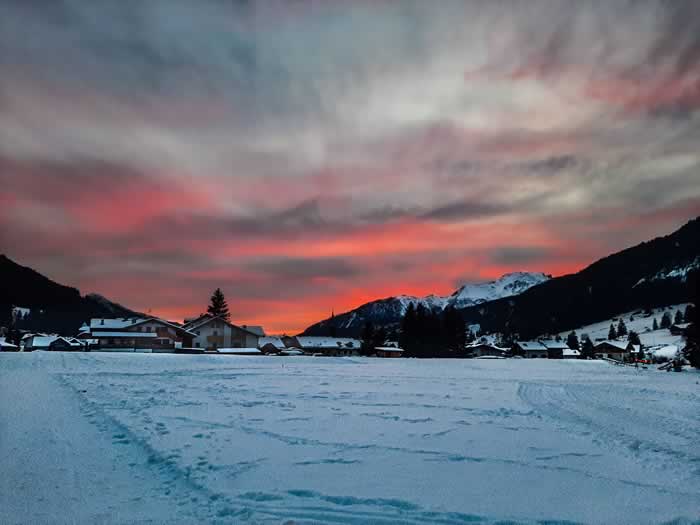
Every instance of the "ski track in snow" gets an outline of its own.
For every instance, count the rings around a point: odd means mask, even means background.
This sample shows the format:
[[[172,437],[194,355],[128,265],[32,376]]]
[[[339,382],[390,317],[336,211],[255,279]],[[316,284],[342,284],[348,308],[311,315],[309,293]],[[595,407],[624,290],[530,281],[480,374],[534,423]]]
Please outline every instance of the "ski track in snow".
[[[598,362],[434,360],[386,360],[351,358],[287,358],[59,353],[0,354],[0,392],[6,400],[26,386],[14,409],[0,411],[0,468],[9,473],[0,484],[0,523],[183,522],[242,523],[653,523],[700,519],[699,373],[671,374],[614,367]],[[62,498],[78,500],[60,515]],[[24,464],[38,449],[44,459]],[[38,490],[51,490],[46,502]]]

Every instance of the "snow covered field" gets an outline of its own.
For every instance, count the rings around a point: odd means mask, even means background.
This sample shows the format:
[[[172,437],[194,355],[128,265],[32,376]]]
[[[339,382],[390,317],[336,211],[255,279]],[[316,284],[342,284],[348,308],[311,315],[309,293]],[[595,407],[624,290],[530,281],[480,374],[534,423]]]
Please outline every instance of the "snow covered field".
[[[36,352],[29,354],[0,354],[0,523],[204,523],[307,523],[475,523],[512,522],[659,523],[700,519],[700,375],[691,371],[682,374],[614,367],[602,362],[527,360],[393,360],[346,358],[289,358]]]

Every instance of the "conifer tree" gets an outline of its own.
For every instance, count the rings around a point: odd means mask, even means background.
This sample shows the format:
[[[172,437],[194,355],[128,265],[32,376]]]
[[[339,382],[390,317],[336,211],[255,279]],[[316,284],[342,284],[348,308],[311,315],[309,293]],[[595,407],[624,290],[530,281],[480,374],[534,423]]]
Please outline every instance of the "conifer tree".
[[[681,324],[684,322],[684,318],[683,314],[680,310],[676,310],[675,316],[674,319],[674,324]]]
[[[579,340],[575,331],[572,331],[567,337],[567,345],[572,349],[578,350],[580,349],[580,345]]]
[[[633,330],[629,332],[628,337],[628,342],[634,345],[640,345],[642,344],[639,336],[638,333]]]
[[[654,330],[654,331],[659,329],[659,325],[657,320],[655,317],[653,320],[652,330]]]
[[[610,327],[608,335],[608,339],[611,340],[613,340],[617,338],[617,334],[615,328],[613,324],[611,324]]]
[[[592,359],[595,355],[595,351],[593,343],[587,335],[584,335],[582,339],[581,358],[584,359]]]
[[[618,324],[617,331],[617,336],[620,337],[627,335],[628,331],[623,319],[621,318]]]
[[[362,355],[370,355],[374,353],[375,341],[375,331],[374,326],[372,322],[368,320],[365,322],[361,336],[361,351]]]
[[[230,313],[228,305],[224,295],[220,288],[217,288],[214,292],[211,297],[210,304],[207,310],[208,313],[214,316],[223,318],[224,320],[229,321],[230,319]]]
[[[689,323],[694,322],[695,308],[696,307],[692,304],[688,304],[686,307],[684,315],[684,322]]]
[[[668,311],[665,311],[661,319],[660,328],[665,329],[666,329],[670,328],[672,324],[671,317]]]

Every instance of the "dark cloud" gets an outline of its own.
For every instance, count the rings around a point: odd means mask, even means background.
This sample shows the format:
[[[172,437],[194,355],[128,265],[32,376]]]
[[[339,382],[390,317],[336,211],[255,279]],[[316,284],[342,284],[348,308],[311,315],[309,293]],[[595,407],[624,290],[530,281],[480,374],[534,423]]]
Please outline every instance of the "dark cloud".
[[[485,218],[505,214],[513,209],[507,205],[482,201],[474,201],[464,200],[442,206],[436,207],[422,214],[420,218],[441,222],[446,222],[462,220]]]
[[[529,170],[542,173],[555,173],[576,167],[580,162],[578,158],[572,155],[561,155],[523,163],[516,166]]]
[[[549,249],[535,246],[504,246],[491,251],[489,258],[492,263],[499,265],[510,266],[529,263],[550,261],[555,257]]]

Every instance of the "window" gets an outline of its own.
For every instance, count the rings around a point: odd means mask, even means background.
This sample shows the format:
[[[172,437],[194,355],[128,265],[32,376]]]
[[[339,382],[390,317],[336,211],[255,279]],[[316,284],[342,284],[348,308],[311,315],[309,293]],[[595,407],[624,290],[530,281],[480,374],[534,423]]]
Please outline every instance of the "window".
[[[214,336],[218,336],[218,330],[214,330],[213,333]]]
[[[200,344],[198,341],[196,344],[195,342],[195,347],[198,348],[200,348]]]

